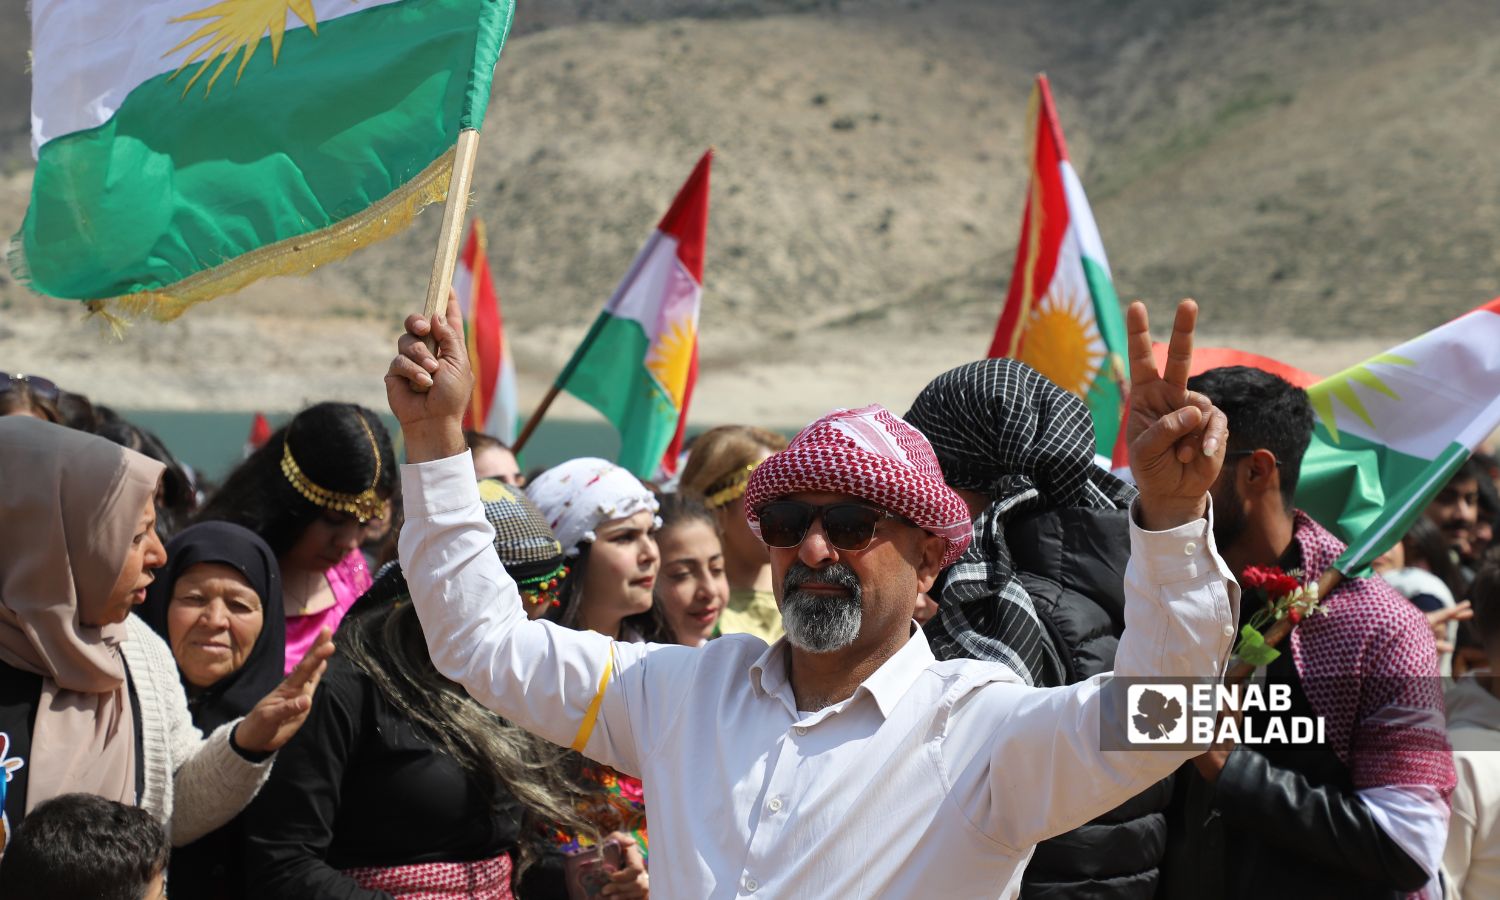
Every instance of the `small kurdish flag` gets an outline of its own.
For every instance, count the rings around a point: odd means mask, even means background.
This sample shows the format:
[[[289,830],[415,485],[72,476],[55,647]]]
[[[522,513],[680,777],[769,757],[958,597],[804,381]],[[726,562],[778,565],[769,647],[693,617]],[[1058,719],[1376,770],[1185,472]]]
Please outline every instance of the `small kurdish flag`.
[[[1090,408],[1096,435],[1096,456],[1105,464],[1112,458],[1122,418],[1125,328],[1101,239],[1081,183],[1068,157],[1046,76],[1038,74],[1030,105],[1032,148],[1030,182],[1018,250],[1006,302],[987,356],[1016,358],[1033,367],[1055,383],[1083,398]]]
[[[698,367],[698,335],[712,150],[703,155],[655,230],[638,253],[626,275],[555,383],[595,408],[614,424],[622,437],[618,464],[642,478],[674,474]]]
[[[445,197],[458,133],[482,126],[493,70],[511,23],[514,3],[506,0],[32,0],[34,177],[30,207],[10,252],[13,272],[39,293],[171,319],[187,308],[273,274],[300,274],[402,230],[422,206]]]
[[[486,233],[482,220],[476,217],[472,222],[469,236],[458,258],[453,279],[453,287],[464,316],[466,341],[476,380],[469,407],[464,416],[463,427],[489,434],[509,446],[515,444],[518,406],[515,368],[504,330],[499,299],[488,262]]]
[[[1500,425],[1500,302],[1498,298],[1454,320],[1307,389],[1317,417],[1314,436],[1303,462],[1296,499],[1298,505],[1350,544],[1335,566],[1347,575],[1360,571],[1398,540],[1483,439]]]

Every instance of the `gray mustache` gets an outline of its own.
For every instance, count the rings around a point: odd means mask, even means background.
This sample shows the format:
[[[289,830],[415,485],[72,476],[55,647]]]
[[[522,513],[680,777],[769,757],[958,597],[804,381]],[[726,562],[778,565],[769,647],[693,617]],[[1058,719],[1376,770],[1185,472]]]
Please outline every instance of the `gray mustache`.
[[[783,596],[787,595],[804,585],[811,582],[831,584],[844,588],[856,599],[860,598],[861,586],[859,578],[850,567],[842,563],[835,563],[821,569],[814,569],[798,561],[794,561],[788,569],[783,579]]]

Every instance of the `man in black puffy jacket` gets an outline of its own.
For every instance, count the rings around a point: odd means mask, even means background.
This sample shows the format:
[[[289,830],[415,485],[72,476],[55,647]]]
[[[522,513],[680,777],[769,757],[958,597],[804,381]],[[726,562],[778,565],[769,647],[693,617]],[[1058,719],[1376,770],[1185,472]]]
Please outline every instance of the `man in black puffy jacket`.
[[[974,517],[974,540],[963,556],[940,576],[931,593],[939,611],[924,628],[934,653],[941,659],[970,658],[1003,661],[1031,685],[1062,686],[1111,670],[1124,621],[1123,576],[1129,553],[1127,516],[1135,489],[1095,465],[1093,427],[1085,404],[1021,362],[1008,359],[991,359],[962,366],[937,377],[920,394],[904,417],[931,441],[948,484],[964,497]],[[1155,894],[1167,836],[1164,812],[1172,795],[1170,781],[1163,781],[1095,821],[1039,844],[1024,874],[1022,896],[1031,900],[1145,900]]]

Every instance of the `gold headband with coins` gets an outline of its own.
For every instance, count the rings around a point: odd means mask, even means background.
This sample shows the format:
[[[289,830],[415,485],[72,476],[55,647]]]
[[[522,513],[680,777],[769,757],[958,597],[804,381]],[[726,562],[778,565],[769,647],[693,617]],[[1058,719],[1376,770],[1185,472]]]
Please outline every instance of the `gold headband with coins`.
[[[743,466],[733,471],[726,477],[713,485],[711,490],[705,493],[704,504],[710,509],[717,509],[725,506],[744,495],[751,474],[760,464],[760,460]]]
[[[281,470],[288,481],[305,499],[324,508],[353,515],[362,525],[384,513],[384,502],[376,492],[381,472],[381,463],[379,446],[363,414],[356,415],[370,442],[374,454],[375,470],[370,486],[357,494],[346,493],[329,490],[316,484],[303,472],[293,456],[290,445],[289,434],[284,442]]]

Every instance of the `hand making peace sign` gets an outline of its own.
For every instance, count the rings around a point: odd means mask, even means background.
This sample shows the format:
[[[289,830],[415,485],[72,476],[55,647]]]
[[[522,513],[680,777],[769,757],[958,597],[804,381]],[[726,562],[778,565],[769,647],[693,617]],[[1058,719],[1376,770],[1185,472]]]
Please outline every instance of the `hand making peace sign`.
[[[1140,525],[1150,530],[1164,530],[1201,517],[1207,512],[1207,493],[1222,468],[1229,431],[1225,415],[1204,395],[1186,390],[1190,371],[1194,330],[1198,311],[1195,301],[1185,300],[1178,305],[1164,371],[1159,372],[1153,352],[1146,307],[1140,302],[1132,303],[1127,312],[1128,348],[1131,380],[1130,412],[1126,427],[1130,463],[1140,494]]]

